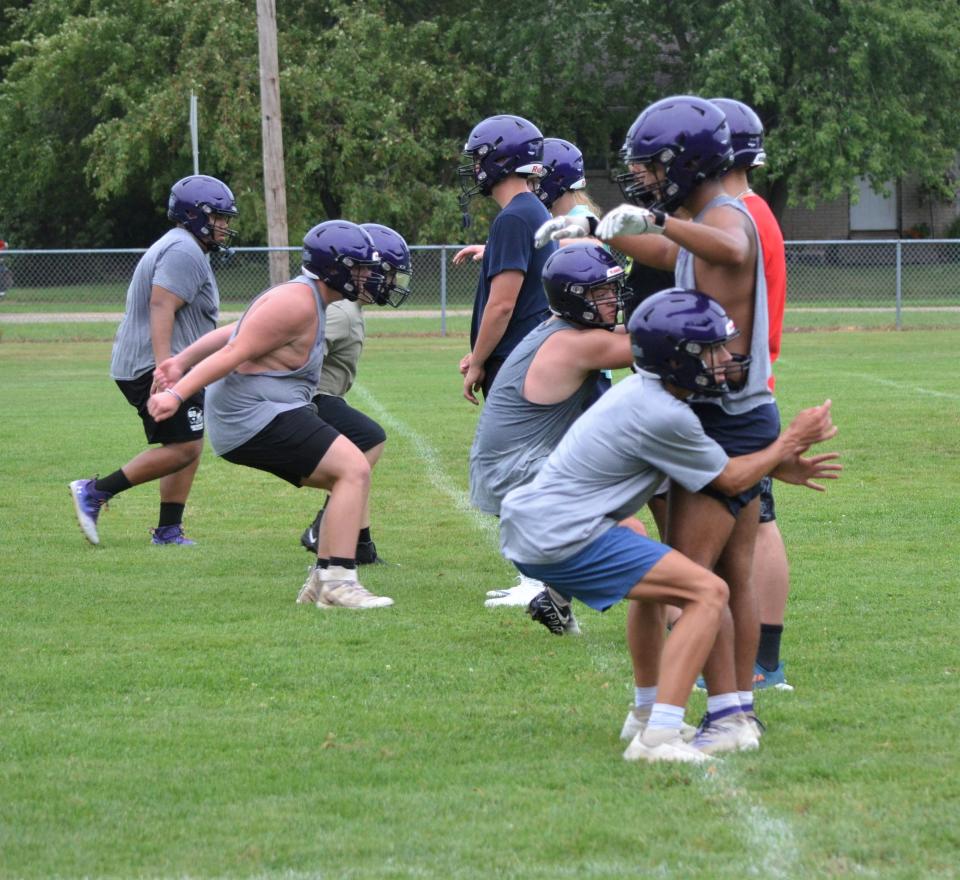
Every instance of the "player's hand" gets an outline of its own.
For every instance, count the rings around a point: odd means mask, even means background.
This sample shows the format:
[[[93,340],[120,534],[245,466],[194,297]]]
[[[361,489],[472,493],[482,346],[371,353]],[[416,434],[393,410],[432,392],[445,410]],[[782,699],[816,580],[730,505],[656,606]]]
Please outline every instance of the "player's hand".
[[[833,438],[838,432],[838,427],[833,424],[831,414],[832,401],[828,399],[822,405],[803,410],[793,419],[785,433],[793,451],[797,453],[801,453],[814,444]]]
[[[466,246],[460,250],[453,256],[452,261],[453,265],[460,265],[466,262],[470,257],[475,262],[481,261],[483,257],[486,245],[476,244]]]
[[[157,423],[163,421],[174,415],[179,408],[181,401],[173,394],[165,391],[154,394],[149,398],[147,408],[150,415]]]
[[[175,356],[161,362],[155,369],[153,375],[153,382],[151,388],[151,393],[154,394],[174,385],[184,375],[184,370],[177,365]]]
[[[622,235],[659,234],[664,233],[664,226],[657,222],[657,216],[648,209],[627,204],[622,204],[605,215],[598,225],[596,232],[597,237],[606,241]]]
[[[472,353],[467,353],[461,360],[459,364],[459,371],[464,377],[469,369],[472,356]]]
[[[534,239],[535,247],[540,248],[546,245],[549,241],[554,240],[585,237],[590,235],[590,224],[587,216],[574,216],[562,215],[548,220],[537,229]]]
[[[773,471],[772,475],[781,481],[803,486],[818,491],[825,491],[826,487],[814,480],[838,479],[843,468],[842,464],[835,462],[839,457],[839,453],[826,453],[805,458],[798,455],[784,461]]]
[[[481,391],[483,380],[485,376],[485,370],[481,367],[475,367],[471,365],[464,374],[463,395],[466,399],[475,405],[479,405],[479,401],[476,396],[476,392]]]

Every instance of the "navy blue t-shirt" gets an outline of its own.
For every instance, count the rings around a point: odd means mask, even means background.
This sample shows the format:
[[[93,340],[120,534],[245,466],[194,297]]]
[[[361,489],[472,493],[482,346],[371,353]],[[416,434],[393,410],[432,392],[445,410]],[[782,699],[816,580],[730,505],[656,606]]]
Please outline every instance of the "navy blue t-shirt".
[[[537,229],[551,217],[550,213],[532,192],[516,195],[496,216],[491,225],[482,263],[482,270],[475,297],[471,329],[471,348],[475,345],[483,312],[489,298],[492,279],[501,272],[515,270],[523,272],[524,278],[513,313],[502,338],[489,357],[504,360],[526,335],[550,314],[541,279],[542,269],[547,259],[558,248],[555,241],[540,249],[534,248],[534,235]]]

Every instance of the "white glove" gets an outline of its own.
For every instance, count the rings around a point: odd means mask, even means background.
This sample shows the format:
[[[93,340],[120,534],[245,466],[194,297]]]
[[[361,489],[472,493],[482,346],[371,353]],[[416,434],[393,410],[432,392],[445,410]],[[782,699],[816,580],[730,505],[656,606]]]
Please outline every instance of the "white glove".
[[[664,230],[665,215],[661,212],[654,212],[644,208],[626,204],[621,205],[607,213],[600,222],[596,232],[597,237],[603,240],[609,240],[620,235],[662,234]]]
[[[561,215],[547,221],[539,227],[535,234],[534,242],[536,248],[541,248],[552,240],[558,240],[566,238],[578,238],[591,235],[588,216],[571,216]]]

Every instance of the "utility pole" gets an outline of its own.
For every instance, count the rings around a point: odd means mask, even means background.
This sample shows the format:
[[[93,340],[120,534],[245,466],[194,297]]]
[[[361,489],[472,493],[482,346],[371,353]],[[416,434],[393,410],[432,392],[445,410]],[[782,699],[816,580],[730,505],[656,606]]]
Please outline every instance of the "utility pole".
[[[268,247],[288,247],[287,214],[285,188],[285,175],[282,138],[276,15],[275,0],[257,0],[257,13],[262,129],[262,150]],[[270,284],[275,285],[289,279],[289,260],[287,251],[269,253]]]

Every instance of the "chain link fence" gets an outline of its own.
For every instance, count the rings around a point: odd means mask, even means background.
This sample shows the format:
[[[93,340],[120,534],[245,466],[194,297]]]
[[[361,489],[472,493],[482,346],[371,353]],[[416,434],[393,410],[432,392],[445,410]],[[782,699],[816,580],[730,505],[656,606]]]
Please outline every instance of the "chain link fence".
[[[791,241],[786,244],[788,275],[787,327],[960,326],[960,240]],[[123,310],[127,285],[143,249],[77,250],[6,250],[0,252],[0,321],[15,314],[63,315],[66,321],[75,313],[117,313]],[[436,318],[441,332],[447,332],[447,316],[460,315],[471,308],[480,265],[472,261],[456,266],[451,261],[460,244],[413,246],[414,272],[411,297],[397,314]],[[211,255],[225,314],[241,312],[253,297],[269,285],[268,248],[240,248]],[[291,277],[299,272],[300,248],[287,248]]]

